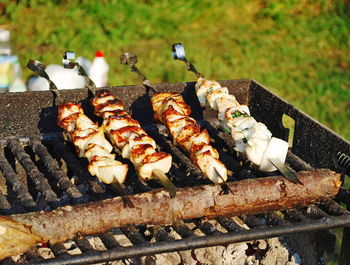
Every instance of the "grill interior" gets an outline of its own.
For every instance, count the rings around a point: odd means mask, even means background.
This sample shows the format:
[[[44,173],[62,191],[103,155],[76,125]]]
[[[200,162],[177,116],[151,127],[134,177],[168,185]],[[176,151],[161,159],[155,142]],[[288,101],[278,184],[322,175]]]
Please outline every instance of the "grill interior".
[[[0,104],[5,107],[0,110],[0,170],[0,211],[2,215],[7,215],[32,211],[50,210],[61,206],[100,200],[117,196],[119,191],[112,185],[104,185],[91,176],[86,169],[87,161],[77,158],[72,145],[63,141],[56,123],[57,110],[53,105],[53,98],[50,91],[44,92],[29,92],[21,94],[0,94]],[[41,245],[20,257],[4,259],[1,264],[86,264],[121,259],[130,259],[137,264],[137,257],[159,253],[204,247],[317,230],[350,225],[350,213],[338,203],[342,202],[350,208],[348,191],[342,190],[335,200],[329,200],[304,208],[288,210],[281,214],[269,213],[236,217],[224,217],[213,220],[199,219],[186,221],[170,226],[137,226],[113,229],[103,234],[86,237],[78,236],[68,242],[51,245]],[[221,81],[234,94],[240,103],[247,103],[256,119],[265,123],[274,135],[283,139],[288,140],[288,130],[282,126],[282,115],[286,114],[295,120],[295,129],[293,146],[288,154],[287,162],[296,171],[327,167],[338,172],[342,170],[335,162],[337,151],[350,154],[350,143],[346,141],[302,112],[273,94],[254,81],[249,80]],[[139,120],[142,126],[156,141],[160,149],[173,154],[173,164],[169,176],[177,187],[201,185],[210,183],[179,148],[173,146],[164,126],[152,124],[152,109],[143,86],[124,86],[109,88],[132,113],[133,118]],[[210,133],[213,146],[219,151],[220,158],[231,172],[228,182],[248,178],[263,177],[267,175],[253,170],[235,155],[232,139],[218,129],[215,113],[201,108],[193,91],[194,83],[179,83],[177,84],[160,84],[156,86],[160,91],[172,91],[182,93],[186,102],[191,106],[193,117]],[[130,194],[145,192],[160,187],[155,181],[146,186],[138,180],[137,175],[130,162],[124,159],[117,153],[118,159],[130,165],[126,183],[126,191]],[[62,91],[63,98],[68,101],[82,101],[84,109],[90,118],[94,117],[86,99],[88,93],[83,90]],[[246,224],[249,230],[242,228],[241,221]],[[51,258],[43,259],[43,251]]]

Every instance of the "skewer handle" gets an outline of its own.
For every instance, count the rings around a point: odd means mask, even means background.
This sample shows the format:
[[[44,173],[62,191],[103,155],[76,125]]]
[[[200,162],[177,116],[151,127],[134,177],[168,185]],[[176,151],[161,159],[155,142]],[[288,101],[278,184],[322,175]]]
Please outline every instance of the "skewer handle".
[[[176,194],[177,189],[175,185],[174,185],[163,171],[159,169],[156,169],[152,171],[153,175],[157,177],[157,178],[161,183],[168,191],[171,197],[174,198]]]
[[[197,78],[202,78],[204,77],[195,67],[192,63],[188,61],[185,55],[185,51],[184,47],[181,43],[177,43],[172,45],[172,49],[173,57],[175,60],[180,60],[186,63],[188,72],[189,71],[191,71],[196,74]]]
[[[58,104],[62,103],[62,99],[56,85],[54,84],[45,70],[46,68],[46,66],[40,62],[35,60],[29,60],[27,64],[27,68],[29,69],[40,76],[41,77],[47,80],[49,84],[49,88],[54,94],[58,101],[58,103],[56,100],[56,104]]]
[[[95,94],[96,90],[96,86],[95,84],[90,78],[83,67],[78,63],[76,62],[72,62],[70,61],[75,59],[75,52],[70,51],[66,51],[63,55],[62,61],[64,68],[71,69],[72,69],[75,67],[79,68],[78,69],[78,74],[84,77],[84,78],[86,82],[86,87],[92,95],[93,97]]]
[[[138,74],[142,81],[142,84],[149,88],[153,90],[153,92],[157,93],[159,91],[152,86],[150,82],[142,72],[136,67],[137,59],[137,55],[133,53],[125,53],[121,55],[120,56],[120,63],[123,64],[128,65],[130,70]]]

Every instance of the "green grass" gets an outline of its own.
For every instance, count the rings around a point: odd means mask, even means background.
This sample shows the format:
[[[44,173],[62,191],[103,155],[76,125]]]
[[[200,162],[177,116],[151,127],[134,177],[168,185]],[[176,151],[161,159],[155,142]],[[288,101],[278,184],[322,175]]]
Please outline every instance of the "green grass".
[[[253,78],[349,140],[350,134],[349,117],[350,113],[350,38],[349,3],[344,1],[329,0],[319,1],[264,1],[260,0],[215,2],[207,0],[177,1],[43,1],[37,0],[16,2],[10,1],[2,5],[3,15],[0,19],[0,24],[6,24],[12,30],[15,49],[19,56],[23,67],[30,58],[39,60],[47,64],[60,62],[63,51],[72,49],[79,55],[92,59],[95,50],[100,49],[104,50],[111,68],[110,77],[110,85],[134,84],[139,82],[136,76],[129,73],[126,67],[119,64],[119,55],[123,52],[129,51],[137,53],[139,58],[139,66],[152,82],[174,82],[194,80],[194,76],[186,71],[183,65],[171,59],[170,44],[181,41],[186,47],[187,55],[208,78],[220,79]],[[24,76],[28,77],[31,73],[25,69]]]
[[[271,1],[263,0],[229,1],[196,0],[162,1],[149,0],[75,1],[11,1],[0,2],[0,23],[11,29],[15,50],[19,57],[24,70],[24,77],[28,78],[32,73],[24,67],[29,58],[39,60],[46,64],[60,63],[63,52],[67,50],[74,50],[78,56],[83,56],[91,60],[96,49],[103,49],[110,65],[110,85],[139,84],[138,78],[125,67],[119,64],[119,55],[123,52],[135,52],[139,60],[138,66],[149,78],[152,82],[178,82],[194,80],[194,76],[187,72],[183,64],[172,60],[170,49],[172,43],[181,42],[186,46],[187,57],[191,59],[202,73],[213,79],[232,79],[247,78],[256,80],[350,141],[350,14],[349,1],[331,0],[303,0]]]
[[[139,66],[152,82],[174,82],[194,80],[194,76],[186,71],[183,65],[172,60],[169,46],[175,42],[182,42],[186,47],[187,55],[208,78],[220,79],[253,78],[340,134],[349,140],[350,134],[349,118],[350,114],[350,52],[348,2],[332,0],[316,1],[264,1],[260,0],[240,1],[224,1],[218,2],[206,0],[178,1],[45,1],[35,1],[5,2],[2,6],[3,14],[0,19],[0,24],[5,24],[12,30],[15,49],[20,58],[22,66],[30,59],[37,59],[47,64],[60,62],[63,51],[72,49],[77,55],[92,59],[95,50],[102,49],[105,53],[111,66],[110,85],[135,84],[139,82],[136,76],[129,73],[126,67],[119,64],[119,55],[123,52],[131,51],[137,53],[139,58]],[[32,73],[25,69],[24,74],[26,78]]]

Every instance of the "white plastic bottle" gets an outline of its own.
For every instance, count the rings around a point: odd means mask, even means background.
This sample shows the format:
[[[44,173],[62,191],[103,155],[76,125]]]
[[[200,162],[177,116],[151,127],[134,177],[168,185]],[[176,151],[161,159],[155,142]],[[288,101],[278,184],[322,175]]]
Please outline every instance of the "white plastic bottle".
[[[0,29],[0,92],[23,92],[27,90],[25,85],[21,78],[22,73],[20,65],[18,60],[18,56],[13,54],[12,53],[10,37],[10,31],[5,29]]]
[[[107,86],[108,82],[108,76],[109,66],[105,59],[105,58],[102,51],[96,51],[94,60],[93,61],[90,67],[89,72],[89,76],[94,83],[95,83],[96,87],[103,87]]]

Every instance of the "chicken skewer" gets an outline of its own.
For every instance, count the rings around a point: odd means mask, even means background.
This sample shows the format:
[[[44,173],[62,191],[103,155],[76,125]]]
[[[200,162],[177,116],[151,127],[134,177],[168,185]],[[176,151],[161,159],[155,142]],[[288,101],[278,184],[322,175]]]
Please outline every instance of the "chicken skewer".
[[[264,124],[255,120],[250,114],[248,106],[239,104],[233,95],[230,95],[226,87],[222,87],[218,82],[205,79],[203,75],[186,59],[183,45],[179,43],[172,46],[173,57],[186,63],[188,71],[194,72],[198,79],[195,87],[197,96],[201,106],[204,107],[207,105],[218,112],[218,118],[224,131],[230,134],[236,143],[235,150],[244,156],[262,171],[267,172],[271,172],[277,169],[288,179],[293,182],[302,184],[299,180],[287,167],[284,163],[288,152],[288,143],[278,138],[274,137]]]
[[[121,183],[125,181],[129,165],[123,164],[119,161],[115,160],[115,154],[110,154],[113,148],[104,136],[103,128],[101,128],[84,114],[80,104],[68,103],[63,103],[60,94],[55,85],[48,76],[45,71],[45,66],[39,62],[32,60],[28,62],[28,68],[48,80],[50,85],[50,89],[55,93],[57,99],[58,111],[57,124],[66,131],[64,133],[64,138],[74,144],[79,157],[85,157],[89,162],[88,167],[87,168],[91,175],[96,176],[102,183],[109,184],[115,183],[117,188],[121,194],[125,203],[131,207],[135,207],[126,196],[124,189]]]
[[[169,172],[172,164],[172,156],[164,152],[156,151],[156,143],[141,127],[139,123],[134,119],[125,111],[121,101],[115,98],[111,92],[107,90],[99,90],[91,101],[91,105],[95,108],[95,115],[99,116],[103,118],[103,126],[105,131],[113,145],[121,151],[123,157],[129,159],[134,165],[137,170],[142,181],[146,180],[146,181],[154,178],[158,179],[169,192],[172,197],[175,197],[176,192],[176,188],[174,185],[165,174]]]
[[[142,181],[150,179],[154,177],[159,180],[168,191],[171,197],[175,197],[177,189],[165,173],[169,172],[172,162],[172,157],[167,153],[155,151],[155,142],[142,129],[137,121],[133,119],[125,112],[121,101],[115,98],[111,92],[105,90],[99,91],[96,95],[96,87],[93,81],[87,75],[84,69],[77,62],[71,62],[75,57],[74,52],[65,52],[63,59],[64,68],[74,68],[76,65],[79,69],[79,74],[84,76],[87,83],[87,88],[93,97],[91,103],[95,110],[95,115],[103,117],[105,126],[104,130],[116,148],[126,146],[122,154],[124,158],[129,158],[137,169]],[[119,182],[117,187],[120,191],[124,191],[123,187]],[[133,124],[133,128],[127,126],[129,123]],[[132,139],[132,144],[127,142]],[[131,136],[135,138],[128,138]],[[115,126],[119,128],[118,130]],[[118,127],[123,126],[123,128]]]
[[[65,139],[73,143],[79,157],[84,157],[89,161],[88,170],[91,175],[95,176],[105,184],[111,184],[116,180],[120,183],[125,182],[128,166],[114,159],[116,154],[112,154],[113,147],[104,136],[104,127],[100,127],[86,116],[83,112],[83,110],[80,104],[67,103],[59,106],[58,109],[57,125],[65,130]]]
[[[86,80],[88,90],[95,97],[90,101],[95,110],[95,115],[103,117],[105,126],[104,128],[106,133],[111,140],[115,147],[121,149],[123,158],[129,158],[134,164],[138,171],[142,181],[150,179],[154,177],[159,180],[168,191],[171,197],[175,197],[177,189],[166,175],[169,171],[172,163],[172,157],[168,154],[164,152],[156,152],[154,140],[148,136],[137,121],[131,118],[124,110],[122,103],[117,99],[113,95],[110,91],[105,90],[99,91],[96,95],[96,87],[92,80],[87,75],[84,69],[78,63],[69,61],[75,58],[74,52],[65,52],[63,58],[64,67],[71,68],[78,67],[79,74],[84,76]],[[123,187],[119,183],[118,188],[123,191]]]
[[[165,124],[173,139],[174,144],[179,145],[181,148],[189,153],[192,160],[213,183],[225,183],[227,179],[227,170],[223,163],[218,159],[219,157],[217,150],[210,145],[210,136],[206,130],[202,130],[195,120],[189,116],[191,112],[190,107],[186,104],[181,95],[174,93],[158,93],[156,89],[150,85],[150,83],[140,71],[136,68],[135,64],[137,61],[136,55],[127,53],[121,56],[121,63],[128,64],[130,69],[135,72],[140,74],[144,84],[155,92],[155,94],[151,99],[152,106],[154,111],[154,119],[159,122]]]

